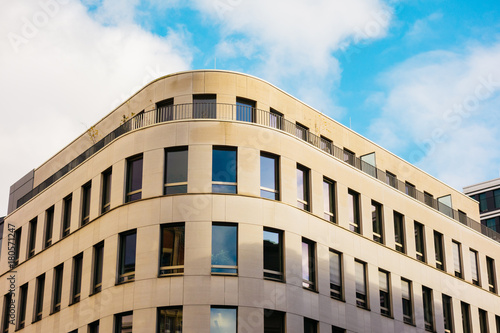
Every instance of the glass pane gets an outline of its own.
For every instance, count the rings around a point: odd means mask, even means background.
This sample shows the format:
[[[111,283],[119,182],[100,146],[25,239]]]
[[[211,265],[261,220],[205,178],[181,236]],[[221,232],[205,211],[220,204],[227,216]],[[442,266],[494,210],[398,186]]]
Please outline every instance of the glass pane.
[[[143,158],[139,158],[131,161],[129,161],[128,168],[128,179],[127,192],[131,192],[142,189],[143,162]]]
[[[301,200],[306,201],[304,193],[304,180],[305,174],[304,176],[304,171],[300,169],[297,169],[297,198]]]
[[[282,258],[281,239],[281,235],[277,232],[264,230],[264,269],[276,272],[282,272]],[[268,277],[273,277],[272,275]],[[266,276],[266,273],[263,274]]]
[[[250,101],[237,100],[236,107],[237,107],[236,114],[236,119],[240,121],[243,121],[250,122],[254,121],[254,108],[255,104]]]
[[[284,313],[279,311],[264,309],[264,333],[284,333],[284,327],[285,329],[284,320]]]
[[[160,257],[160,265],[161,267],[160,274],[179,273],[183,272],[183,268],[175,269],[167,269],[164,267],[173,266],[182,266],[184,263],[184,226],[175,226],[171,227],[162,227],[162,241]]]
[[[187,182],[188,157],[188,149],[184,149],[186,150],[172,151],[167,152],[166,169],[166,183],[172,183]]]
[[[260,160],[261,182],[261,186],[272,190],[276,190],[276,159],[272,157],[266,156],[261,155]]]
[[[341,283],[341,273],[340,275],[341,270],[340,263],[340,255],[337,253],[331,251],[329,252],[330,260],[330,283],[340,287]]]
[[[231,266],[237,266],[237,226],[219,225],[212,225],[212,256],[211,261],[212,265]],[[212,267],[212,272],[227,273],[235,273],[238,271],[234,268],[220,268]]]
[[[355,270],[356,278],[355,276],[356,282],[356,293],[358,293],[364,295],[366,294],[365,283],[365,271],[364,264],[363,264],[359,262],[355,262]]]
[[[302,242],[302,276],[303,280],[307,281],[311,281],[311,277],[310,264],[310,246],[307,242]],[[305,287],[309,287],[308,285]]]
[[[380,271],[379,272],[379,286],[380,290],[385,291],[383,292],[388,292],[388,280],[387,273]]]
[[[182,308],[169,308],[167,309],[160,309],[158,317],[159,317],[159,324],[158,322],[159,328],[159,333],[182,333]]]
[[[215,193],[227,193],[236,194],[237,189],[236,186],[237,185],[227,185],[217,184],[213,184],[212,187],[212,192]]]
[[[135,271],[135,267],[136,245],[136,233],[123,236],[122,245],[122,261],[123,259],[122,274],[127,273]]]
[[[478,281],[477,261],[477,256],[475,252],[474,251],[470,251],[471,270],[472,276],[472,280],[474,281]]]
[[[237,313],[236,309],[232,308],[211,308],[210,317],[210,333],[236,333],[237,331],[236,320],[237,322]]]
[[[165,189],[165,194],[172,194],[187,193],[187,185],[177,185],[175,186],[167,186]]]
[[[236,183],[236,149],[221,149],[213,148],[212,173],[212,181],[225,182],[229,182]]]
[[[129,315],[125,315],[120,317],[119,333],[132,333],[133,315],[131,314]]]
[[[199,95],[197,96],[193,96],[193,118],[216,118],[216,95]]]

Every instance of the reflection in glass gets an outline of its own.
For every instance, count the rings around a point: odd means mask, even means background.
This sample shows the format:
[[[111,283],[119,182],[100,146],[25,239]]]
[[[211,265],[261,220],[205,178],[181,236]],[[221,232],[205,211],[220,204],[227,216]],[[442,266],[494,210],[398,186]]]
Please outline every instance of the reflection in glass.
[[[264,277],[272,279],[281,280],[283,279],[283,253],[282,232],[270,230],[264,230]]]
[[[161,241],[160,266],[160,275],[183,273],[184,271],[184,247],[185,229],[184,224],[180,225],[168,225],[162,226]]]
[[[332,222],[335,222],[335,201],[334,182],[328,179],[324,178],[323,181],[323,189],[324,211],[324,218]]]
[[[395,244],[396,250],[400,252],[405,253],[405,246],[404,225],[404,216],[394,211],[393,218],[394,216],[394,222],[395,240]]]
[[[264,333],[284,333],[285,331],[285,313],[278,311],[274,310],[264,309]]]
[[[126,202],[128,202],[141,199],[142,195],[142,188],[143,166],[142,154],[141,156],[133,158],[128,160],[127,169],[127,177],[126,198]]]
[[[303,239],[302,240],[302,286],[308,289],[315,290],[316,286],[315,255],[315,244],[309,240]]]
[[[368,308],[367,300],[366,277],[366,264],[356,261],[355,262],[355,274],[356,296],[356,302],[357,306],[364,308]]]
[[[171,150],[167,150],[165,154],[165,176],[164,174],[165,183],[164,194],[168,194],[187,193],[187,181],[188,159],[188,151],[187,147],[181,147],[179,148],[175,148]]]
[[[230,147],[213,147],[212,164],[212,192],[217,193],[236,193],[237,177],[237,159],[236,148]]]
[[[248,122],[255,122],[255,101],[253,101],[241,98],[237,98],[236,103],[236,120]]]
[[[356,233],[360,233],[360,217],[359,198],[359,194],[351,190],[348,190],[348,194],[349,216],[349,226],[350,230],[356,232]]]
[[[212,307],[210,314],[210,333],[237,333],[237,308],[222,308]]]
[[[309,169],[308,169],[301,165],[297,164],[297,207],[308,211],[310,210],[309,199]]]
[[[378,242],[380,243],[384,243],[383,234],[382,208],[382,205],[373,201],[371,206],[372,210],[372,219],[373,235],[373,239]]]
[[[128,313],[124,314],[116,315],[116,333],[132,333],[133,321],[133,317],[132,313]]]
[[[261,191],[261,197],[270,199],[275,200],[279,200],[279,184],[278,157],[273,155],[267,154],[262,153],[260,157],[260,175],[261,183],[260,187]]]
[[[211,261],[212,269],[212,273],[237,274],[237,225],[228,225],[212,224],[212,256]]]
[[[330,271],[330,291],[331,297],[338,299],[342,299],[343,295],[342,294],[342,273],[341,258],[341,254],[335,251],[331,250],[329,251]]]
[[[120,257],[119,282],[129,281],[134,279],[135,274],[136,246],[136,232],[121,234],[120,251]]]
[[[173,307],[171,308],[162,308],[158,309],[158,333],[182,333],[182,308],[178,307]]]
[[[216,106],[217,108],[216,99],[216,94],[204,94],[200,95],[193,95],[193,118],[203,118],[216,119]]]
[[[111,185],[112,174],[112,170],[111,168],[102,173],[102,196],[101,209],[101,213],[103,213],[109,210],[110,208]]]

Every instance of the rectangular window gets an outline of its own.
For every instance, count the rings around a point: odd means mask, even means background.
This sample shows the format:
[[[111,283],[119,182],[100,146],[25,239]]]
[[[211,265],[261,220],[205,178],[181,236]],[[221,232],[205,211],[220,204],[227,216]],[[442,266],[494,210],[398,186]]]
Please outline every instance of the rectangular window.
[[[329,221],[336,223],[336,217],[335,210],[336,212],[335,187],[335,182],[325,177],[323,179],[323,188],[324,210],[324,218]]]
[[[236,120],[240,121],[251,122],[255,122],[255,111],[256,103],[255,101],[243,98],[237,97],[236,100]]]
[[[206,119],[216,119],[216,110],[217,106],[216,101],[216,94],[198,94],[193,96],[193,118],[195,119],[199,118]]]
[[[303,140],[307,141],[308,135],[308,131],[309,131],[308,127],[305,126],[297,122],[296,123],[296,137],[297,137]]]
[[[356,192],[350,189],[348,190],[349,220],[349,229],[357,233],[361,233],[360,222],[360,204],[359,193]]]
[[[14,260],[14,264],[16,267],[19,263],[20,253],[20,248],[22,232],[22,227],[19,227],[15,232],[14,239],[15,237],[15,247]]]
[[[408,324],[412,325],[413,323],[413,305],[412,294],[411,281],[405,279],[401,279],[402,302],[403,308],[403,318],[405,323]]]
[[[496,326],[497,333],[500,333],[500,316],[495,316]]]
[[[181,274],[184,272],[185,240],[185,223],[180,223],[178,224],[167,224],[161,226],[160,268],[159,275]]]
[[[285,333],[285,313],[280,311],[267,309],[264,309],[264,333]]]
[[[142,199],[142,192],[143,170],[143,158],[142,154],[127,159],[127,165],[126,188],[126,193],[125,202],[129,202]]]
[[[186,146],[171,148],[165,150],[164,192],[165,195],[183,193],[187,193],[188,162],[188,147]]]
[[[89,182],[82,186],[82,195],[81,222],[81,226],[82,226],[86,225],[89,221],[90,213],[91,191],[91,181],[89,181]]]
[[[424,313],[424,318],[425,330],[433,332],[434,330],[434,322],[433,305],[433,301],[432,290],[424,286],[422,288],[423,307]]]
[[[355,162],[356,158],[355,157],[355,153],[345,148],[343,150],[343,158],[344,162],[345,162],[353,166],[355,166]]]
[[[467,225],[467,216],[465,212],[458,210],[458,212],[459,222],[465,225]]]
[[[81,297],[81,291],[82,273],[83,253],[79,254],[73,258],[73,270],[72,281],[71,304],[73,304],[79,302]]]
[[[182,307],[165,307],[163,308],[158,308],[157,319],[158,317],[158,333],[171,333],[178,332],[178,333],[182,332],[183,312]]]
[[[9,331],[10,317],[10,312],[12,301],[12,295],[10,292],[5,295],[4,296],[3,308],[2,323],[2,333],[8,333]]]
[[[136,230],[133,230],[120,234],[120,241],[119,262],[118,283],[120,283],[134,280],[135,276],[136,250],[136,238],[137,234]]]
[[[131,312],[126,312],[119,314],[115,315],[115,333],[129,333],[133,332],[133,313]]]
[[[384,244],[383,220],[382,209],[382,205],[372,200],[371,204],[372,216],[373,236],[373,240],[382,244]]]
[[[310,212],[310,200],[309,202],[310,192],[309,177],[310,171],[309,169],[297,163],[297,207]]]
[[[495,264],[494,259],[490,258],[491,257],[486,257],[487,268],[488,282],[489,291],[495,293],[497,293],[496,280],[495,268]]]
[[[368,309],[367,288],[366,264],[366,263],[355,260],[355,275],[356,297],[356,306],[363,308]]]
[[[62,284],[63,280],[63,264],[61,264],[54,268],[54,285],[53,292],[52,309],[52,313],[54,313],[60,311],[61,307]]]
[[[481,213],[487,211],[488,209],[486,193],[480,193],[479,196],[480,210]]]
[[[421,223],[415,222],[414,223],[415,240],[416,248],[416,256],[417,260],[424,262],[426,262],[425,241],[424,227]]]
[[[98,319],[97,321],[95,321],[89,324],[89,333],[99,333],[99,325],[100,323]]]
[[[274,229],[264,228],[263,235],[263,248],[264,274],[264,278],[282,281],[284,280],[284,263],[283,240],[283,232]]]
[[[343,281],[342,268],[342,254],[334,250],[330,249],[329,253],[330,273],[330,293],[331,297],[339,300],[343,300],[343,286],[342,279]]]
[[[391,186],[395,188],[397,188],[397,176],[394,174],[388,171],[386,171],[386,183]]]
[[[335,326],[332,326],[332,333],[346,333],[346,330],[343,328]]]
[[[237,150],[235,147],[217,146],[213,146],[212,163],[212,192],[217,193],[237,193]]]
[[[54,206],[53,206],[46,210],[45,217],[45,227],[44,244],[44,248],[51,246],[52,242],[53,231],[54,211]]]
[[[394,211],[393,216],[394,220],[395,240],[395,249],[400,252],[402,253],[406,253],[405,235],[404,220],[404,216],[398,212]]]
[[[238,230],[237,225],[229,224],[218,224],[214,223],[212,226],[212,248],[211,269],[212,273],[219,274],[231,274],[236,275],[238,267]]]
[[[108,169],[102,173],[102,188],[101,199],[102,197],[101,204],[101,213],[104,213],[110,210],[111,189],[112,169],[113,168]]]
[[[318,322],[315,320],[314,320],[304,317],[304,333],[317,333],[318,331]]]
[[[279,157],[275,155],[270,154],[261,152],[260,159],[260,193],[261,197],[274,200],[280,200],[279,191]]]
[[[436,268],[441,269],[439,270],[445,271],[444,249],[443,242],[443,236],[440,232],[434,231],[434,244],[435,252]]]
[[[37,221],[37,218],[33,218],[29,223],[29,227],[28,244],[28,258],[32,257],[35,253],[36,241]]]
[[[444,323],[445,333],[452,333],[453,331],[453,316],[452,305],[452,301],[451,297],[444,294],[442,294],[443,317]]]
[[[379,269],[379,292],[380,300],[381,314],[387,316],[391,316],[392,314],[391,306],[390,285],[390,277],[388,272]]]
[[[410,196],[414,198],[416,198],[416,190],[415,185],[412,184],[408,182],[405,182],[405,193]]]
[[[485,310],[481,309],[479,309],[479,317],[480,329],[480,333],[487,333],[489,332],[488,325],[488,320],[487,313]]]
[[[42,319],[43,311],[43,300],[44,296],[45,278],[45,274],[41,274],[43,275],[38,276],[36,280],[36,289],[35,302],[33,320],[34,322],[38,321]]]
[[[320,149],[328,153],[328,154],[332,154],[333,148],[332,150],[333,145],[333,141],[323,136],[320,136]]]
[[[302,286],[307,289],[316,290],[316,244],[308,239],[302,238]]]
[[[461,309],[462,321],[463,333],[470,333],[472,332],[470,316],[470,308],[469,304],[465,303],[466,302],[461,302]]]
[[[93,246],[93,266],[92,273],[93,271],[92,282],[92,288],[91,293],[94,294],[100,292],[102,289],[103,264],[104,241],[103,241]]]
[[[64,198],[63,203],[64,201],[63,207],[63,211],[62,228],[62,238],[66,237],[70,233],[71,221],[72,200],[72,195],[71,194]]]
[[[270,116],[269,121],[269,126],[277,129],[281,129],[281,131],[284,127],[283,125],[284,121],[283,114],[271,108],[269,116]]]
[[[461,244],[455,241],[452,241],[453,254],[454,260],[454,273],[456,277],[462,278],[462,267],[461,248]]]
[[[210,312],[210,333],[237,333],[237,308],[233,307],[216,307],[212,306]]]
[[[434,205],[434,200],[433,195],[429,193],[424,191],[424,203],[431,207],[435,207],[437,205]]]
[[[26,308],[27,304],[28,284],[28,282],[20,287],[19,298],[18,310],[17,315],[18,318],[17,323],[17,330],[21,329],[25,327]]]
[[[173,98],[170,98],[156,103],[157,115],[157,123],[173,120],[174,118],[174,108],[173,104],[174,102]]]
[[[475,285],[480,286],[479,270],[478,263],[478,254],[476,250],[470,249],[470,255],[471,273],[472,283]]]

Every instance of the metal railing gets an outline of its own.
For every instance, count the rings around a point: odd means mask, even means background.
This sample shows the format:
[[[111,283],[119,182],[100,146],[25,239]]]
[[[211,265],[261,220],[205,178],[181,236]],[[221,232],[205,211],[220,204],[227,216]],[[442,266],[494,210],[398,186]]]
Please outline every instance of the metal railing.
[[[179,120],[212,119],[248,122],[266,126],[281,130],[299,138],[354,167],[429,206],[441,212],[483,234],[495,240],[500,242],[500,233],[470,218],[463,213],[448,206],[414,188],[407,190],[406,183],[366,162],[357,157],[350,152],[336,146],[330,141],[312,133],[307,129],[276,114],[271,112],[241,105],[217,103],[190,103],[165,106],[138,114],[117,128],[37,186],[17,201],[17,208],[25,203],[97,152],[116,138],[128,132],[144,127],[160,123]]]

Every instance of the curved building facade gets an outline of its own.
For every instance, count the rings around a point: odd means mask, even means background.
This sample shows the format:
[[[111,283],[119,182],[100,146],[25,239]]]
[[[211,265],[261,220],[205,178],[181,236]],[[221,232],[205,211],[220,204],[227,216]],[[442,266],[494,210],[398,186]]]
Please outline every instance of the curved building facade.
[[[211,70],[183,72],[163,77],[149,84],[11,188],[10,210],[3,223],[0,269],[1,315],[2,332],[135,332],[300,332],[500,332],[500,299],[498,289],[500,270],[500,239],[496,233],[478,225],[479,216],[478,203],[268,83],[257,78],[237,73]]]

